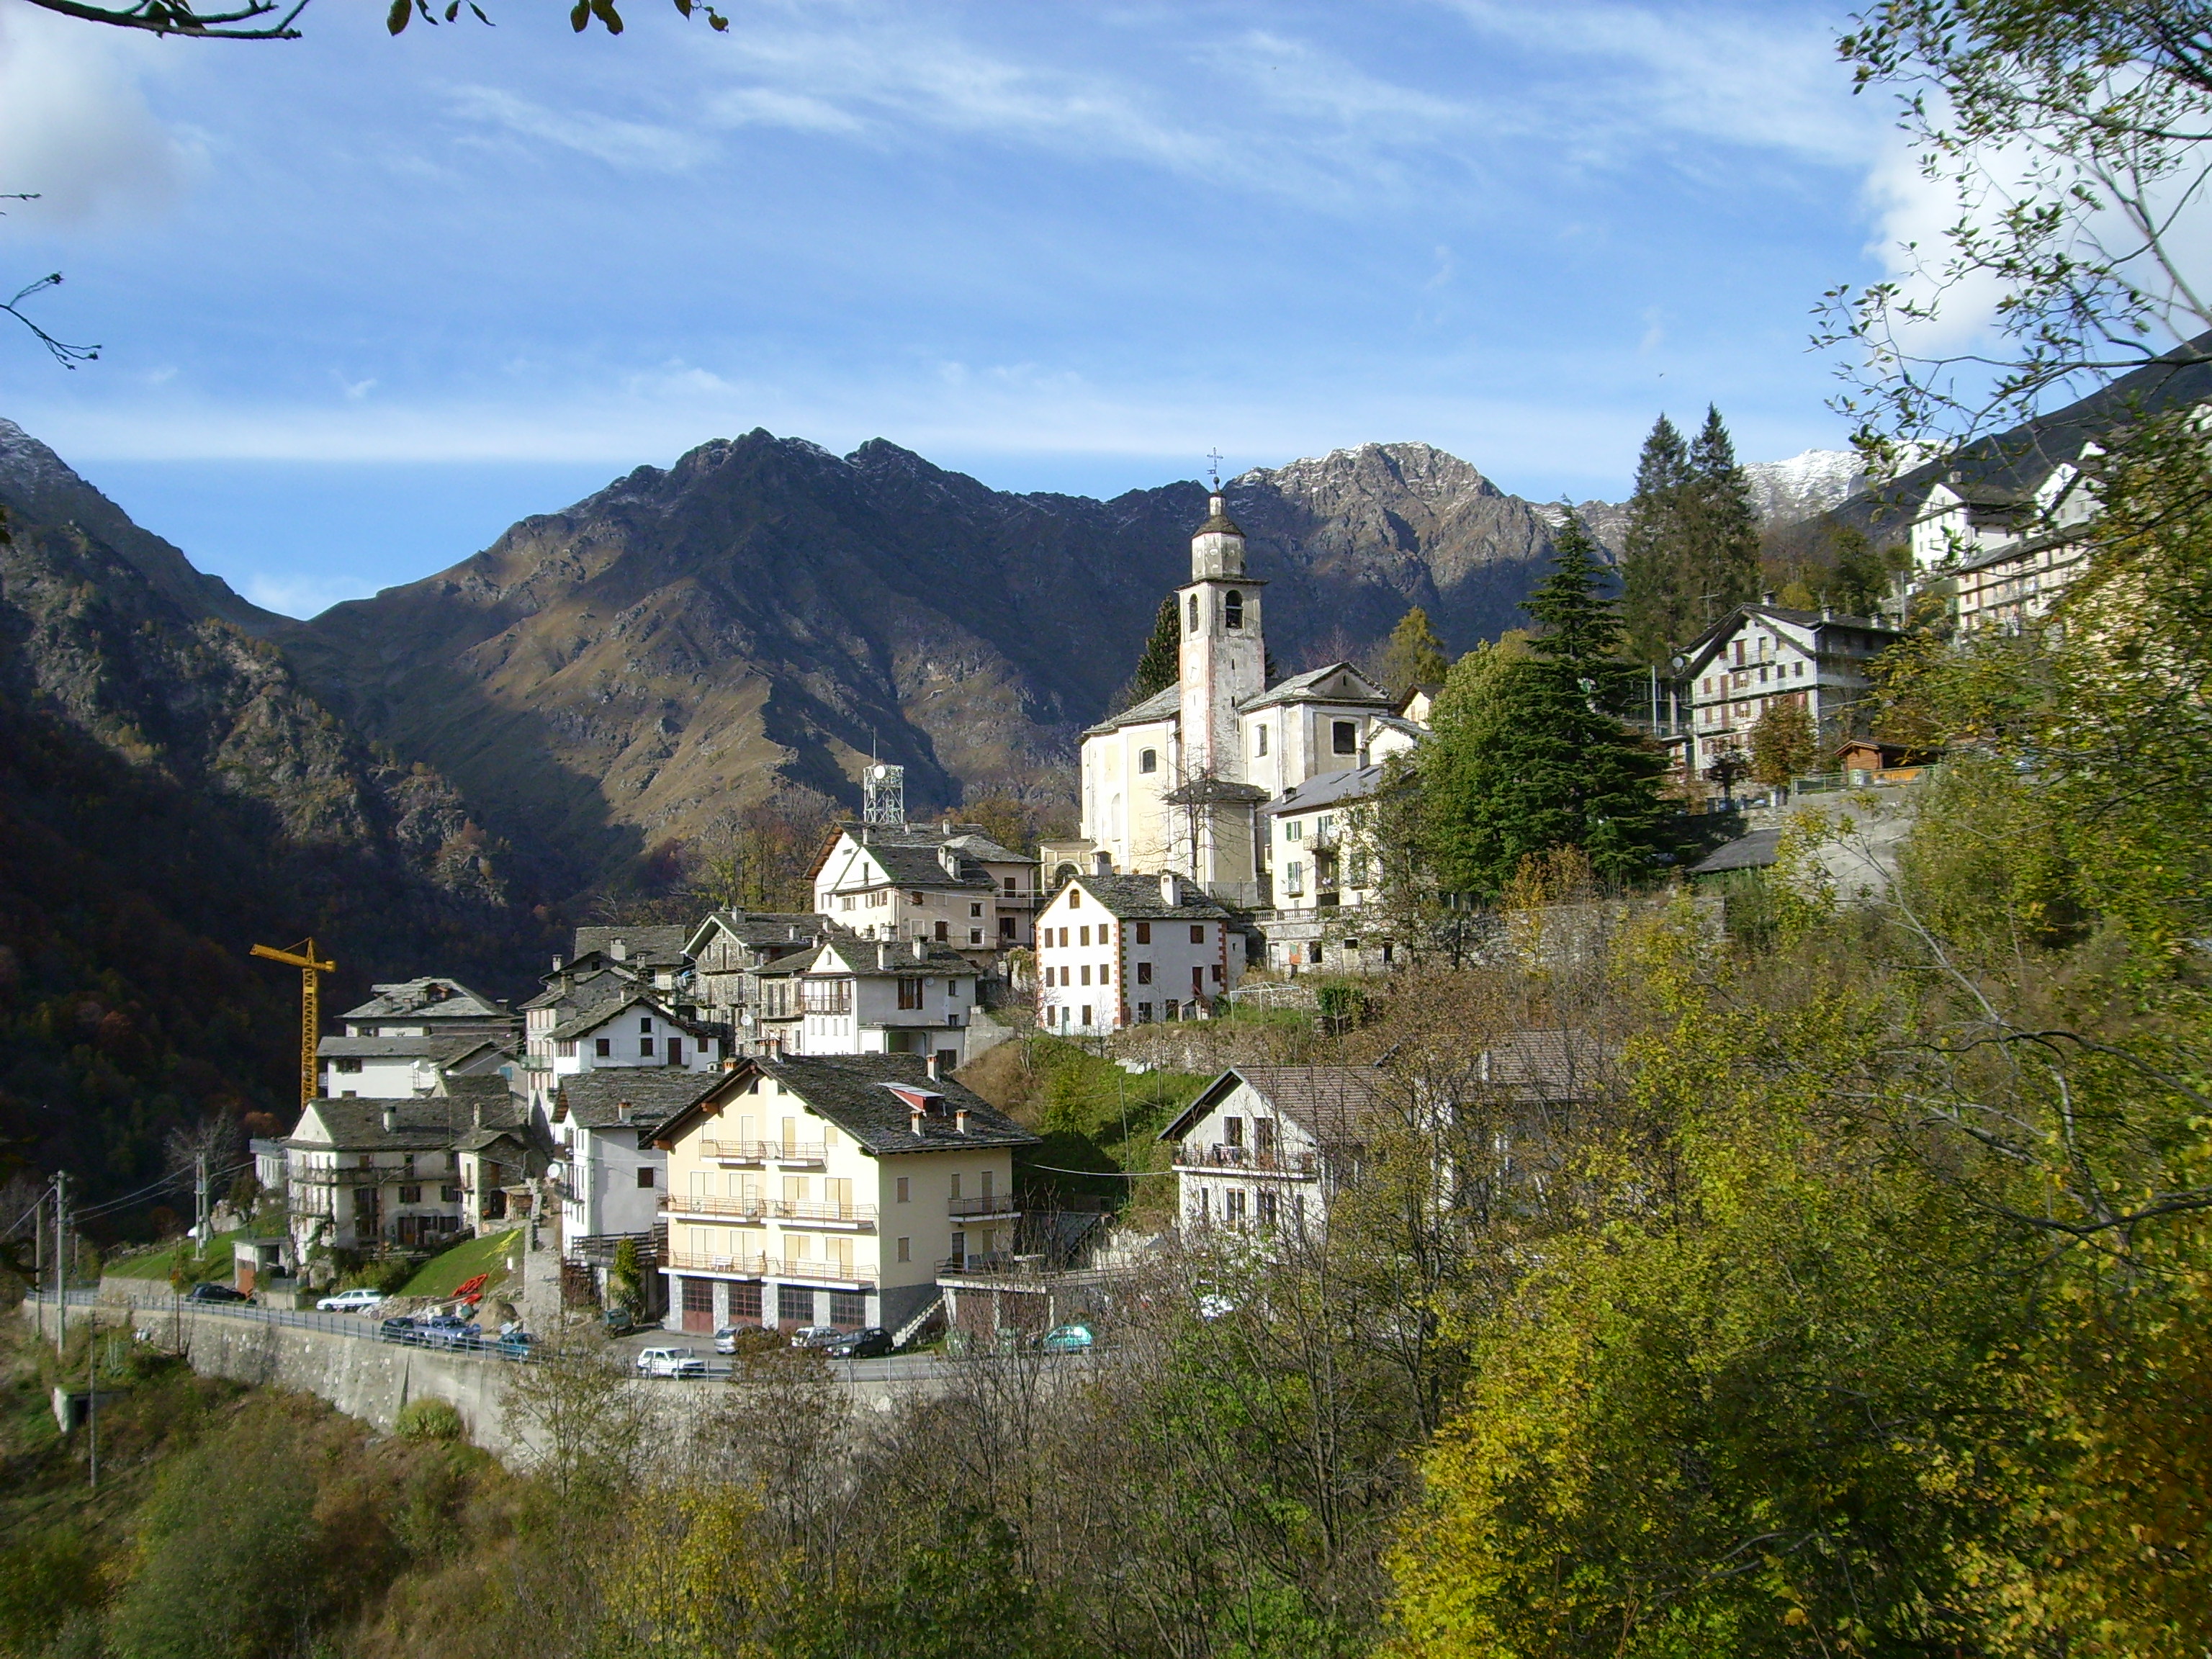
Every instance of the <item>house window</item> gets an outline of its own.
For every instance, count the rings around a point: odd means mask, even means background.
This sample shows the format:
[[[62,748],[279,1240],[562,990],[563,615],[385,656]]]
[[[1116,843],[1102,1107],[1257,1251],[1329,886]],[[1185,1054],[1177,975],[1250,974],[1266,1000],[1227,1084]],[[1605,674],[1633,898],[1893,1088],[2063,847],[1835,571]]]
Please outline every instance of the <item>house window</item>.
[[[933,933],[934,939],[938,942],[946,942],[949,939],[949,923],[940,921],[934,923]]]
[[[1179,1003],[1172,999],[1165,1001],[1163,1006],[1163,1023],[1176,1023],[1179,1018]]]
[[[841,909],[846,911],[853,910],[855,907],[855,896],[850,894],[841,895]]]
[[[635,1170],[635,1186],[641,1190],[655,1189],[657,1183],[656,1170],[653,1166],[642,1165]]]
[[[1080,1024],[1086,1028],[1094,1024],[1093,1008],[1092,1005],[1083,1005],[1082,1009]]]
[[[1269,735],[1267,727],[1262,726],[1255,730],[1255,755],[1259,757],[1266,757],[1268,753]]]
[[[654,1054],[654,1039],[649,1036],[639,1038],[639,1052],[641,1055],[649,1057]]]
[[[650,1017],[641,1017],[639,1024],[639,1030],[642,1033],[650,1033],[653,1029],[653,1023]]]
[[[422,1187],[418,1185],[402,1185],[398,1190],[398,1202],[403,1205],[415,1205],[422,1202]]]
[[[971,946],[981,945],[984,941],[984,931],[981,927],[969,929],[969,941]]]
[[[910,1197],[910,1176],[898,1176],[896,1181],[895,1195],[895,1201],[901,1204],[908,1203]]]
[[[948,1198],[957,1200],[962,1197],[962,1176],[957,1171],[949,1176]]]
[[[1283,825],[1283,837],[1286,842],[1301,842],[1303,838],[1303,823],[1301,820],[1291,819],[1285,822]]]
[[[1147,748],[1140,750],[1138,759],[1138,769],[1140,774],[1152,774],[1157,772],[1158,757],[1156,750]]]
[[[1349,720],[1337,720],[1333,722],[1332,745],[1333,752],[1337,755],[1356,755],[1358,751],[1358,727],[1356,722]]]
[[[1206,941],[1206,929],[1204,924],[1193,924],[1190,928],[1190,942],[1195,945],[1204,945]]]
[[[897,1007],[902,1010],[920,1010],[923,1006],[923,981],[919,978],[902,977],[897,981]]]
[[[1240,1116],[1224,1116],[1222,1121],[1223,1136],[1223,1144],[1233,1147],[1241,1147],[1244,1143],[1244,1120]]]
[[[1210,964],[1209,970],[1212,980],[1217,986],[1224,981],[1224,969],[1222,964],[1217,963]]]
[[[896,1260],[899,1262],[905,1263],[911,1261],[910,1249],[911,1242],[909,1237],[902,1237],[896,1239]]]
[[[814,1318],[816,1297],[812,1288],[783,1285],[777,1287],[776,1305],[779,1322],[811,1324]]]
[[[1082,894],[1080,888],[1071,888],[1068,894],[1068,905],[1070,908],[1081,908]],[[1064,931],[1062,943],[1066,943]]]
[[[1016,918],[1011,915],[1002,915],[999,920],[999,933],[1001,938],[1012,939],[1017,938]]]
[[[1264,1227],[1273,1227],[1278,1218],[1277,1194],[1271,1189],[1262,1189],[1256,1194],[1257,1220]]]
[[[343,1057],[335,1060],[334,1067],[337,1073],[351,1074],[362,1073],[362,1062],[359,1057]]]
[[[1241,629],[1243,618],[1243,600],[1240,591],[1231,590],[1225,594],[1224,617],[1225,629]]]
[[[761,1286],[756,1284],[732,1285],[729,1289],[729,1310],[732,1321],[758,1322],[762,1313],[762,1299]]]
[[[459,1186],[447,1185],[441,1188],[441,1200],[447,1203],[457,1203],[461,1201],[465,1195],[463,1188]],[[495,1191],[487,1195],[489,1202],[496,1205],[503,1202],[503,1194]],[[500,1212],[495,1210],[491,1212],[497,1215]]]
[[[983,906],[979,902],[972,902],[970,908],[971,917],[981,917],[983,914]]]
[[[1152,1023],[1154,1006],[1151,1001],[1143,1001],[1137,1004],[1137,1023],[1141,1024]]]
[[[559,1057],[574,1057],[576,1054],[576,1044],[574,1039],[556,1041],[556,1052]]]
[[[595,1053],[598,1057],[611,1057],[611,1038],[601,1037],[595,1040]]]
[[[1091,982],[1091,967],[1086,963],[1079,968],[1079,984],[1088,987]]]
[[[1081,945],[1087,946],[1091,943],[1090,927],[1083,927],[1079,931],[1079,941]]]
[[[1231,1188],[1224,1194],[1224,1218],[1232,1225],[1243,1224],[1247,1213],[1247,1194],[1241,1188]]]
[[[1135,924],[1136,936],[1136,942],[1140,945],[1147,945],[1151,943],[1151,923],[1140,921]]]
[[[1003,878],[1003,887],[1006,896],[1016,896],[1018,891],[1018,878],[1012,875]]]
[[[1150,960],[1143,960],[1135,963],[1136,982],[1141,985],[1152,983],[1153,965]]]
[[[671,1065],[680,1065],[684,1059],[683,1039],[672,1036],[667,1041],[666,1059]]]
[[[848,1291],[832,1291],[830,1295],[831,1323],[841,1328],[850,1328],[864,1325],[866,1315],[865,1293]]]

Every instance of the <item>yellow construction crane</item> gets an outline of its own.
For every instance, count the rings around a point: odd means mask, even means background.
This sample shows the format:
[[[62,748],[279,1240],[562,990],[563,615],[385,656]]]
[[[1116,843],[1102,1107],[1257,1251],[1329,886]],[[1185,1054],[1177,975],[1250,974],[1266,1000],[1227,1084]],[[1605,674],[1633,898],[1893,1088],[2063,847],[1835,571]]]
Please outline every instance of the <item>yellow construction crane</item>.
[[[291,950],[282,950],[258,944],[251,947],[251,955],[301,969],[302,979],[302,1010],[300,1085],[302,1108],[316,1097],[318,1079],[318,1044],[319,1034],[319,975],[335,970],[335,963],[316,959],[314,941],[310,937]]]

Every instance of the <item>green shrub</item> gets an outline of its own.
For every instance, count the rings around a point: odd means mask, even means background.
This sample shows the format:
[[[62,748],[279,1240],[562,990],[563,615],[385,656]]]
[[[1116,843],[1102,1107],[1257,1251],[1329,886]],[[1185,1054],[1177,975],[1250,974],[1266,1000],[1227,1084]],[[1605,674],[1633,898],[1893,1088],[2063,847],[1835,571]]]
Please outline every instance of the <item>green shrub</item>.
[[[457,1408],[444,1400],[426,1397],[413,1400],[401,1409],[396,1421],[396,1431],[405,1439],[420,1442],[450,1442],[463,1438],[464,1425]]]

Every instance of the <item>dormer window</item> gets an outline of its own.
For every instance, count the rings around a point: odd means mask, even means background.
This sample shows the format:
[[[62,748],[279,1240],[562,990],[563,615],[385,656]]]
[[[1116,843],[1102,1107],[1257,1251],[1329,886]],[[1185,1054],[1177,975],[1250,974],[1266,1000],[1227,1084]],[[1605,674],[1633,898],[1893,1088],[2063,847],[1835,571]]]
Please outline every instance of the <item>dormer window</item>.
[[[1157,750],[1147,748],[1139,751],[1138,769],[1141,775],[1157,773],[1158,758]]]
[[[1241,592],[1231,589],[1225,595],[1224,614],[1224,628],[1231,629],[1241,629],[1243,618],[1243,602]]]

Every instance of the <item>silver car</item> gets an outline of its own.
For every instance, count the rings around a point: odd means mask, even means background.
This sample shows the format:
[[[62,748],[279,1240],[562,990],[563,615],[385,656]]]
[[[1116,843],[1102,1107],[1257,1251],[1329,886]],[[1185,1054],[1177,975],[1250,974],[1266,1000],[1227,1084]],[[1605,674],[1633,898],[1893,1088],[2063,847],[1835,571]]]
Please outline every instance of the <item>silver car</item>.
[[[690,1347],[646,1348],[638,1354],[635,1363],[635,1370],[643,1376],[672,1378],[703,1377],[708,1374],[706,1362]]]

